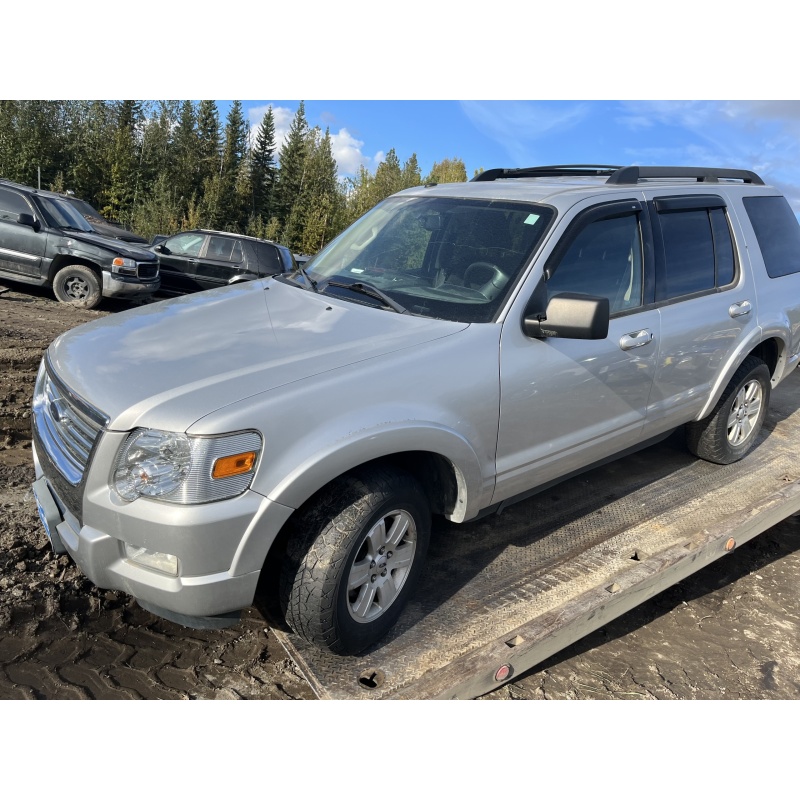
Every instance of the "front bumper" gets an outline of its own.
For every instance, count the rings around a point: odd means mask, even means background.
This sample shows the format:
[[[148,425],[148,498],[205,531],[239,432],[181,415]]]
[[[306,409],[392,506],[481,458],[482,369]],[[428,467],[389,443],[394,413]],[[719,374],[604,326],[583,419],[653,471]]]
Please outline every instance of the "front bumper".
[[[108,486],[109,464],[126,434],[104,433],[82,486],[80,507],[60,497],[50,474],[55,468],[34,441],[35,494],[55,552],[67,552],[82,571],[97,587],[125,591],[148,607],[187,617],[206,617],[238,611],[252,604],[267,551],[293,510],[249,490],[234,499],[200,505],[182,506],[141,498],[131,503],[122,502]],[[178,557],[177,576],[141,565],[126,555],[125,544]]]
[[[124,276],[103,270],[103,281],[102,296],[107,297],[128,297],[135,296],[140,297],[154,294],[160,287],[160,278],[150,279],[143,279],[132,276]]]

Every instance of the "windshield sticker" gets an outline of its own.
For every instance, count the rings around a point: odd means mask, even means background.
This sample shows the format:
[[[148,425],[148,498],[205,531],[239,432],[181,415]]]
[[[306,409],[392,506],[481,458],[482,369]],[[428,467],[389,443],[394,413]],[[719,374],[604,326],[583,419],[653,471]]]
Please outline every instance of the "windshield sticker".
[[[532,213],[524,220],[524,224],[533,225],[540,219],[539,215]]]

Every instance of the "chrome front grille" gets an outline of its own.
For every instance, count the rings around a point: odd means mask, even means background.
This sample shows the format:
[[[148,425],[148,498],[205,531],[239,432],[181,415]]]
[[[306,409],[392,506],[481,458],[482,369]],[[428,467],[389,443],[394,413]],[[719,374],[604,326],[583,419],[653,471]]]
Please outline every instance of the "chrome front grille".
[[[75,487],[81,482],[94,445],[106,422],[102,414],[87,404],[72,393],[52,375],[44,362],[37,378],[33,403],[34,423],[40,439],[51,461],[67,481]]]

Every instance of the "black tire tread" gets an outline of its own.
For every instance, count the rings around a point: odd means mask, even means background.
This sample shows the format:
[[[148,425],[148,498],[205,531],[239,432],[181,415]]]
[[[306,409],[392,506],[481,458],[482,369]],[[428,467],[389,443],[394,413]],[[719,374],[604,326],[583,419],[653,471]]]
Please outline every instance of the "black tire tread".
[[[698,457],[710,462],[723,465],[732,463],[742,458],[752,447],[758,435],[758,430],[742,448],[734,448],[727,442],[727,412],[720,414],[722,408],[726,407],[732,395],[738,391],[742,383],[756,371],[760,371],[765,378],[764,388],[762,421],[768,407],[770,394],[770,372],[765,362],[756,356],[747,356],[733,375],[712,412],[703,419],[696,422],[687,423],[685,427],[686,444],[689,450]]]
[[[298,635],[312,643],[341,654],[353,652],[352,645],[339,639],[336,615],[337,590],[342,571],[342,562],[347,555],[354,539],[360,534],[364,522],[380,505],[398,494],[415,497],[428,508],[427,500],[415,479],[407,473],[391,469],[371,469],[349,473],[333,481],[300,510],[292,522],[292,529],[282,567],[279,590],[281,607],[287,623]],[[402,609],[402,603],[397,603],[397,608],[390,607],[383,616],[393,621]],[[417,558],[423,558],[427,539],[426,535],[417,552]]]

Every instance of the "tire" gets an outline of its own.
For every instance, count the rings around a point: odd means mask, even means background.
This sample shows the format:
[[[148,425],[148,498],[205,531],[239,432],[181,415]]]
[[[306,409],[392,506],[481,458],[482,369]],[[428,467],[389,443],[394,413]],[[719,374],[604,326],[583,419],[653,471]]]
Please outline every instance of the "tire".
[[[58,271],[53,281],[53,292],[58,301],[86,309],[92,309],[98,306],[102,298],[102,292],[100,282],[96,274],[91,268],[81,265],[68,265]]]
[[[431,514],[427,498],[415,479],[403,472],[378,469],[351,473],[334,481],[300,512],[294,523],[281,573],[280,588],[281,607],[287,623],[298,635],[310,642],[340,655],[352,655],[362,652],[382,638],[394,625],[413,591],[423,568],[430,534]]]
[[[686,424],[686,441],[689,450],[698,457],[716,464],[729,464],[739,460],[752,448],[761,429],[769,404],[771,385],[771,372],[762,360],[754,356],[748,356],[736,371],[711,414],[703,420]]]

